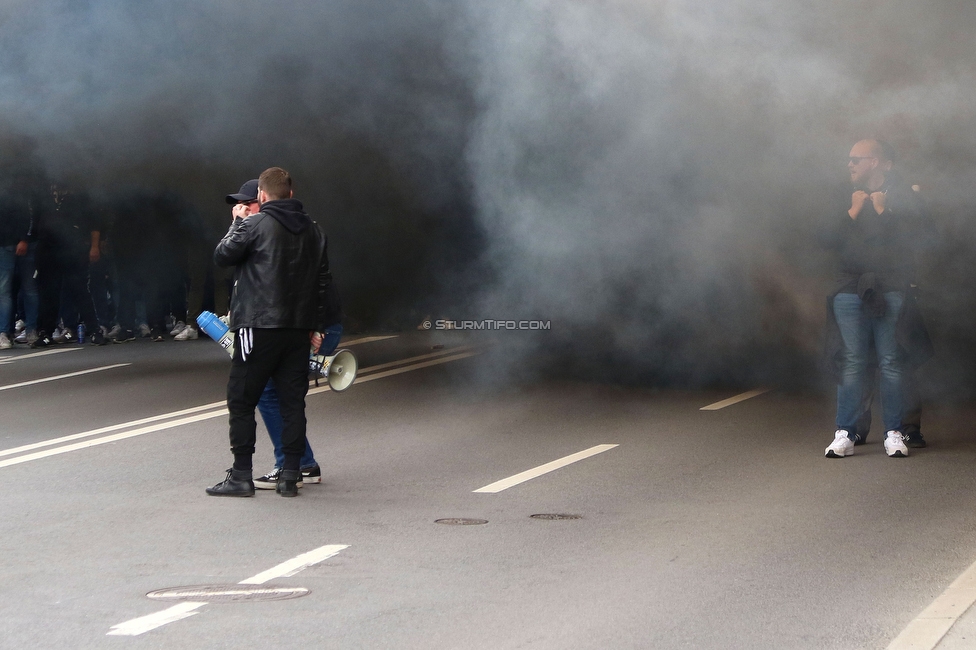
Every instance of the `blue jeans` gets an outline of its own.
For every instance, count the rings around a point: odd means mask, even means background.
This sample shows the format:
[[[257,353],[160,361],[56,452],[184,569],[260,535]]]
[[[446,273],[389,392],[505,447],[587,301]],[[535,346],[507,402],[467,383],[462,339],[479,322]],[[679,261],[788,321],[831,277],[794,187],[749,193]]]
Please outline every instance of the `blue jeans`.
[[[854,434],[868,380],[868,366],[871,355],[871,342],[873,338],[880,371],[879,390],[885,431],[901,430],[903,413],[903,360],[896,341],[895,326],[904,301],[904,294],[900,292],[886,292],[884,296],[886,307],[884,316],[874,317],[862,310],[862,301],[856,294],[840,293],[833,299],[834,315],[844,342],[845,350],[842,358],[840,382],[837,391],[837,405],[836,428],[846,430],[850,435]]]
[[[12,285],[15,269],[19,276],[21,292],[23,293],[25,311],[24,318],[27,330],[37,330],[38,296],[36,280],[34,276],[35,270],[34,254],[36,245],[32,243],[28,248],[28,252],[23,256],[15,256],[16,246],[0,246],[0,332],[11,333],[12,329],[13,304]]]
[[[282,434],[284,423],[280,410],[278,394],[275,388],[273,380],[269,380],[258,402],[258,408],[269,434],[274,449],[275,465],[278,469],[283,466],[285,454],[282,449]],[[305,451],[300,461],[300,469],[306,469],[316,467],[317,463],[310,445],[306,439],[306,446]]]
[[[258,402],[258,408],[267,429],[274,448],[275,461],[276,467],[281,468],[284,462],[284,453],[282,449],[282,439],[283,421],[280,411],[277,392],[274,386],[273,380],[269,380]],[[336,325],[329,328],[324,332],[325,336],[319,350],[320,354],[330,355],[336,348],[341,337],[342,329],[341,325]],[[316,467],[317,463],[309,443],[306,439],[306,449],[300,461],[300,469],[306,469]]]

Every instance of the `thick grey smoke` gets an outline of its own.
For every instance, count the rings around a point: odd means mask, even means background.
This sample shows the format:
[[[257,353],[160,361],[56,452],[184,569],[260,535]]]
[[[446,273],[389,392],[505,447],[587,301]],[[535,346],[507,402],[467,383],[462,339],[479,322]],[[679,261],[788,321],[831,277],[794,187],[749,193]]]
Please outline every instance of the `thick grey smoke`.
[[[905,173],[922,186],[954,254],[921,276],[927,309],[941,344],[955,351],[935,364],[944,384],[969,375],[969,337],[952,337],[953,329],[972,321],[972,189],[975,56],[963,46],[976,19],[972,4],[941,4],[938,9],[912,2],[783,3],[750,1],[712,2],[621,2],[472,2],[480,34],[479,116],[469,155],[480,213],[489,231],[502,281],[488,311],[540,317],[568,327],[536,336],[555,367],[587,375],[694,383],[811,380],[823,321],[830,266],[816,248],[816,230],[846,192],[846,153],[853,142],[864,137],[886,137],[903,153]]]
[[[8,3],[0,12],[0,107],[8,129],[34,136],[52,174],[111,194],[124,187],[182,192],[207,218],[216,238],[226,229],[229,213],[221,198],[270,165],[286,166],[295,177],[297,194],[330,235],[336,274],[353,321],[373,326],[394,322],[412,310],[411,323],[419,323],[425,300],[436,300],[456,288],[445,279],[477,243],[463,161],[466,132],[473,106],[468,84],[445,49],[450,15],[420,3],[381,0],[299,1],[270,4],[248,0],[231,2],[72,0]]]
[[[812,3],[745,0],[706,3],[689,0],[452,0],[355,0],[281,3],[90,0],[9,2],[0,11],[0,101],[6,129],[34,137],[53,174],[72,176],[106,191],[127,184],[178,190],[216,225],[226,218],[219,197],[272,163],[290,168],[298,181],[298,192],[332,235],[335,266],[352,316],[366,324],[416,324],[425,313],[454,318],[538,318],[552,321],[551,331],[509,339],[551,370],[620,380],[698,384],[765,381],[794,382],[813,376],[831,267],[814,243],[820,222],[845,193],[846,150],[862,137],[885,137],[899,149],[905,174],[924,188],[946,242],[921,277],[930,319],[946,355],[932,372],[936,385],[976,386],[965,360],[976,340],[967,328],[976,313],[976,293],[971,288],[976,231],[970,224],[976,145],[973,129],[976,56],[969,47],[976,7],[963,1],[928,4],[905,0]]]

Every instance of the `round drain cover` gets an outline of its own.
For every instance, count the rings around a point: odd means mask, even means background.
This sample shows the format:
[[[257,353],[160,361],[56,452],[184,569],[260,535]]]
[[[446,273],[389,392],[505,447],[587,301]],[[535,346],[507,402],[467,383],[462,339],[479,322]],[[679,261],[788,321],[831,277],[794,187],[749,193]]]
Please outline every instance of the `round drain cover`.
[[[436,520],[435,523],[449,525],[478,525],[487,524],[488,520],[467,518],[445,518]]]
[[[534,519],[549,520],[571,520],[582,519],[582,515],[576,514],[565,514],[548,513],[544,514],[534,514],[529,517]]]
[[[290,599],[304,596],[310,593],[309,589],[298,587],[287,587],[260,585],[247,585],[232,584],[228,585],[207,585],[167,588],[150,592],[146,595],[151,599],[174,601],[198,601],[210,603],[225,603],[255,601],[266,601]]]

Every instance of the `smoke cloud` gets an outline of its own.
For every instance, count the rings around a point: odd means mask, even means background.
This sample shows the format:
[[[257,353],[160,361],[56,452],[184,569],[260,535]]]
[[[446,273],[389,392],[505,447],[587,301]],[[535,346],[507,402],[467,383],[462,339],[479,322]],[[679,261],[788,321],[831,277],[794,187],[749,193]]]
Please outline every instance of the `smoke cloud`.
[[[972,161],[973,75],[976,58],[961,45],[976,16],[973,6],[958,3],[934,9],[909,2],[782,3],[749,1],[727,2],[577,2],[495,3],[472,10],[482,29],[479,96],[482,106],[470,155],[479,212],[491,233],[496,266],[506,270],[490,311],[505,313],[526,304],[535,316],[573,325],[536,336],[554,371],[649,382],[802,384],[813,380],[832,265],[816,246],[816,232],[850,194],[846,181],[846,153],[853,142],[864,137],[884,137],[900,149],[904,173],[922,187],[945,239],[921,274],[924,307],[944,356],[931,363],[930,380],[942,389],[972,390],[971,338],[959,335],[973,318],[972,270]]]
[[[746,0],[706,3],[683,0],[448,1],[376,0],[277,3],[89,0],[82,2],[8,2],[0,11],[0,100],[4,131],[33,138],[51,175],[70,177],[108,194],[128,185],[180,192],[220,233],[228,218],[221,197],[273,163],[292,170],[300,197],[330,235],[336,275],[352,318],[366,326],[415,326],[423,316],[550,320],[552,330],[502,339],[543,372],[647,383],[710,384],[804,384],[818,378],[815,366],[832,263],[816,246],[816,231],[847,194],[846,153],[856,139],[881,136],[896,145],[905,175],[921,187],[943,239],[920,273],[923,305],[941,355],[926,370],[930,386],[966,395],[976,388],[973,335],[976,229],[971,225],[976,139],[973,129],[976,56],[968,45],[976,19],[976,6],[960,1],[928,5],[902,0],[811,3]]]

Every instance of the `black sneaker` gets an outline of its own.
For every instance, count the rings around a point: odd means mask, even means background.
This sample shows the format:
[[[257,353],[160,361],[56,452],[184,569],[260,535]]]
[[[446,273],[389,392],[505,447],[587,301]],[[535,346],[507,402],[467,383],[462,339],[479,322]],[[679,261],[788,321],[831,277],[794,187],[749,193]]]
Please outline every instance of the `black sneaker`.
[[[47,347],[54,345],[55,343],[51,337],[44,331],[40,330],[38,333],[37,339],[28,346],[33,349]]]
[[[907,447],[912,448],[924,448],[928,445],[920,432],[913,432],[908,434],[904,435],[904,440]]]
[[[121,329],[114,339],[114,343],[122,343],[134,340],[136,338],[133,330],[129,329]]]
[[[278,478],[281,470],[277,466],[273,470],[253,480],[254,485],[256,489],[275,489],[277,484]]]
[[[108,341],[104,335],[100,330],[97,330],[89,336],[90,344],[98,346],[102,346],[107,345]]]
[[[302,475],[300,470],[282,470],[280,471],[276,489],[277,493],[284,497],[293,497],[298,496],[298,485],[302,479]]]
[[[255,488],[252,478],[252,472],[249,470],[236,470],[232,468],[227,470],[227,476],[223,481],[210,488],[206,488],[207,495],[222,496],[247,497],[254,496],[255,492]]]
[[[163,331],[157,328],[153,328],[150,332],[149,337],[151,341],[156,342],[163,342],[165,338]]]
[[[255,488],[260,489],[276,489],[281,469],[277,467],[271,471],[264,475],[254,479]],[[299,480],[296,487],[300,488],[303,487],[303,481]]]
[[[57,328],[51,336],[52,341],[59,344],[70,343],[74,341],[75,337],[71,329],[65,327],[63,328]]]
[[[317,484],[321,483],[321,468],[317,465],[313,467],[301,469],[302,481],[313,484]]]

